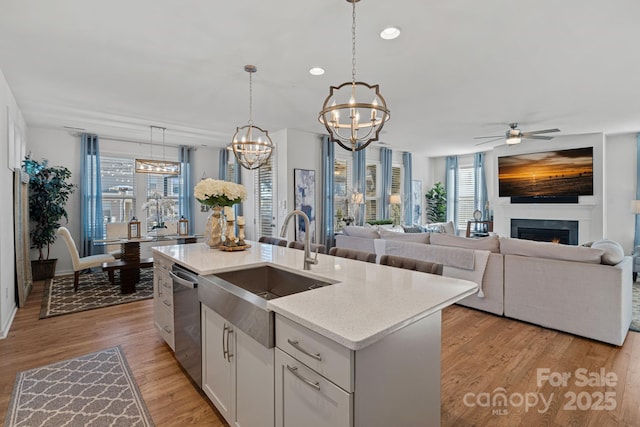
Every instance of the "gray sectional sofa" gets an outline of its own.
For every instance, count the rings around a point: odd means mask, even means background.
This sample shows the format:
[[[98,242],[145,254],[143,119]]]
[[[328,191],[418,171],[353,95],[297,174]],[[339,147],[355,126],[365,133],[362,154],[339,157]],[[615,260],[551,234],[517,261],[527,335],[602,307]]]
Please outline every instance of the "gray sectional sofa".
[[[443,233],[399,233],[363,227],[346,227],[343,235],[336,236],[336,246],[374,252],[379,257],[386,254],[440,262],[445,265],[443,274],[475,281],[479,286],[479,292],[462,300],[458,304],[616,345],[622,345],[627,334],[632,315],[632,258],[624,254],[619,244],[605,240],[596,242],[590,247],[565,245],[493,236],[476,239],[465,238]]]

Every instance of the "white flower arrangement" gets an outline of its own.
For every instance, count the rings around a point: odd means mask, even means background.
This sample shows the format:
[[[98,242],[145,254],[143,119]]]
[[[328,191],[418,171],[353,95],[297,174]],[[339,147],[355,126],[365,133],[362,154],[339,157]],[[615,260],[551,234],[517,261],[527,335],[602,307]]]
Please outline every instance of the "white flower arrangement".
[[[194,189],[194,197],[202,204],[212,207],[216,207],[231,206],[246,199],[247,194],[246,189],[243,185],[221,180],[208,178],[198,182]]]

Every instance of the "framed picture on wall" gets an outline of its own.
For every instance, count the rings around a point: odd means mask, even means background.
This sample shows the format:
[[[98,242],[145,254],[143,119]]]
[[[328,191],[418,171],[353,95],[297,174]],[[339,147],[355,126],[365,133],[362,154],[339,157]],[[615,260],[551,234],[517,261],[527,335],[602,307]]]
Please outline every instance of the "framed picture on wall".
[[[303,212],[309,217],[309,230],[305,228],[304,220],[300,217],[296,217],[295,226],[295,240],[302,241],[306,238],[306,233],[310,233],[310,241],[315,242],[316,218],[315,183],[315,170],[294,169],[294,208]]]

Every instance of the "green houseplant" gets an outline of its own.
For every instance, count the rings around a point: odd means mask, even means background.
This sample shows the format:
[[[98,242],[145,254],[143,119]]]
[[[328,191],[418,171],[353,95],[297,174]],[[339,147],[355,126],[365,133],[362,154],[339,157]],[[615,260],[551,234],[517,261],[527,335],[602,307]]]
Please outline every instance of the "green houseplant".
[[[428,223],[441,222],[446,222],[446,212],[447,202],[446,191],[441,182],[436,182],[432,188],[425,194],[426,202],[426,218]]]
[[[71,173],[66,167],[56,166],[49,166],[47,160],[37,161],[27,156],[23,163],[24,170],[29,176],[29,212],[31,228],[30,232],[32,247],[38,249],[39,256],[37,260],[32,260],[32,271],[34,280],[42,280],[53,277],[57,259],[49,259],[50,251],[50,245],[55,242],[57,230],[60,226],[60,220],[64,217],[68,222],[68,216],[65,206],[69,197],[75,189],[74,185],[68,182]],[[46,258],[44,251],[46,246]]]

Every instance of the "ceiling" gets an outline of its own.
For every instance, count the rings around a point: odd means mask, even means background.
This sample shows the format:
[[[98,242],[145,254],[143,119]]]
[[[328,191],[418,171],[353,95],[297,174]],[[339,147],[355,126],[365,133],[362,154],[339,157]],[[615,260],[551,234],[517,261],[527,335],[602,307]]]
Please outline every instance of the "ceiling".
[[[253,113],[255,124],[270,131],[291,128],[320,133],[325,130],[316,118],[330,86],[351,80],[351,5],[344,0],[271,0],[219,1],[195,0],[173,1],[2,0],[0,4],[0,66],[30,127],[79,128],[107,137],[149,140],[149,125],[166,126],[166,143],[221,146],[228,144],[237,126],[246,124],[249,114],[248,74],[243,70],[245,63],[259,67],[253,79]],[[526,2],[505,0],[394,1],[364,0],[357,3],[357,80],[378,83],[391,111],[391,120],[386,124],[381,138],[394,150],[410,150],[416,155],[436,156],[470,153],[497,145],[500,141],[479,146],[473,136],[502,134],[511,122],[518,122],[522,131],[559,127],[562,135],[596,132],[617,133],[640,131],[640,58],[636,44],[640,37],[640,3],[636,0],[543,0]],[[392,24],[403,31],[397,40],[383,41],[378,32]],[[327,72],[318,78],[307,73],[312,66],[322,66]]]

